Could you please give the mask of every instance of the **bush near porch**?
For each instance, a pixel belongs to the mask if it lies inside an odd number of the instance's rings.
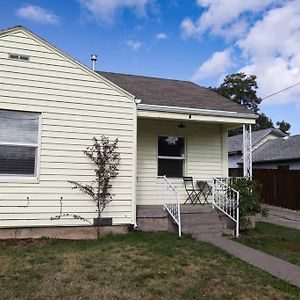
[[[300,293],[299,289],[237,259],[217,248],[207,244],[198,242],[188,237],[179,238],[174,234],[167,233],[157,234],[130,233],[126,235],[107,236],[100,240],[86,241],[54,240],[47,239],[35,240],[13,240],[0,242],[0,293],[2,299],[200,299],[204,298],[215,299],[299,299]]]

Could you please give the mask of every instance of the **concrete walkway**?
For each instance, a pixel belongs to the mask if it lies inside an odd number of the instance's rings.
[[[267,208],[269,212],[269,214],[267,218],[262,218],[259,216],[255,219],[258,221],[262,221],[272,223],[278,225],[296,229],[300,230],[300,212],[298,211],[294,211],[283,209],[278,207],[268,206]]]
[[[206,236],[197,235],[194,237],[198,240],[207,242],[212,244],[224,250],[234,256],[271,274],[272,275],[290,283],[300,288],[300,267],[275,257],[252,248],[246,246],[234,241],[224,237],[220,237]]]

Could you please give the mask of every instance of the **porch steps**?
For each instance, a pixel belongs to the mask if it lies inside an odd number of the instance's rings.
[[[232,234],[232,231],[226,229],[224,225],[221,221],[217,212],[213,210],[211,204],[206,204],[204,205],[183,205],[181,209],[181,215],[182,233],[189,234],[195,236],[203,236],[201,237],[210,236],[221,236],[225,233],[226,234]]]
[[[233,231],[227,228],[220,218],[218,213],[214,210],[212,208],[211,204],[199,205],[181,205],[181,217],[182,233],[200,237],[213,236],[222,236],[224,233],[228,235],[233,235]],[[160,205],[146,206],[137,206],[137,221],[138,225],[137,230],[144,231],[153,231],[151,232],[160,231],[177,231],[177,226],[175,226],[168,214]]]

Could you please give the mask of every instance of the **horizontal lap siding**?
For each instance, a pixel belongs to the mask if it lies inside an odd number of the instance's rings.
[[[92,221],[96,208],[95,203],[88,197],[77,190],[72,189],[68,179],[88,183],[93,179],[93,166],[82,152],[91,142],[93,136],[99,137],[105,135],[112,139],[118,138],[121,157],[119,176],[113,180],[113,187],[111,191],[114,195],[114,199],[103,213],[103,217],[113,217],[113,224],[126,224],[133,223],[132,216],[132,185],[133,163],[132,158],[134,129],[133,114],[134,104],[132,100],[104,81],[99,80],[22,32],[0,37],[0,109],[22,110],[42,113],[42,140],[40,162],[40,183],[10,182],[0,182],[0,227],[29,226],[51,226],[86,225],[87,223],[69,218],[54,221],[50,218],[59,214],[61,196],[64,213],[77,214]],[[30,55],[30,62],[21,62],[8,59],[8,53]],[[30,200],[27,207],[27,196]]]
[[[214,124],[190,122],[185,123],[186,127],[182,130],[177,127],[180,122],[168,121],[155,121],[142,119],[138,119],[138,171],[137,194],[137,204],[143,205],[162,204],[163,194],[163,187],[161,181],[155,179],[157,175],[157,144],[158,136],[185,136],[186,150],[185,175],[194,177],[194,179],[203,179],[211,181],[213,177],[222,175],[222,129],[220,125]],[[170,179],[179,193],[180,201],[183,202],[187,199],[182,179]]]

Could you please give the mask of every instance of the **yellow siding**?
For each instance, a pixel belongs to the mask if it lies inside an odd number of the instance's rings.
[[[185,122],[186,128],[181,130],[177,127],[180,122],[172,121],[159,121],[143,119],[138,119],[138,169],[137,174],[138,178],[137,187],[137,205],[141,205],[162,204],[162,187],[158,180],[155,179],[157,175],[157,144],[158,136],[170,135],[173,136],[185,136],[186,147],[185,176],[194,176],[194,179],[202,179],[211,181],[214,176],[221,176],[228,171],[225,170],[227,163],[227,152],[225,157],[224,154],[227,148],[227,139],[224,134],[221,125],[195,122]],[[179,192],[180,201],[184,202],[186,198],[186,194],[183,184],[182,179],[170,179]]]
[[[42,113],[42,129],[40,165],[40,179],[38,183],[33,183],[18,181],[0,182],[0,227],[27,226],[84,225],[88,223],[68,218],[51,222],[50,218],[58,214],[60,207],[60,197],[63,197],[63,212],[77,214],[91,220],[96,217],[95,208],[95,203],[78,191],[71,188],[68,180],[87,182],[93,179],[93,167],[82,153],[86,146],[90,145],[92,137],[105,135],[111,138],[119,138],[119,150],[121,154],[121,160],[119,176],[114,180],[112,192],[116,196],[104,212],[103,217],[113,217],[113,224],[125,224],[133,223],[132,212],[133,139],[134,127],[133,113],[135,105],[131,97],[91,73],[33,37],[29,34],[21,30],[0,37],[0,109],[5,109],[38,112]],[[30,62],[8,60],[8,53],[20,54],[30,56]],[[26,197],[30,198],[29,207],[17,207],[26,205]]]

